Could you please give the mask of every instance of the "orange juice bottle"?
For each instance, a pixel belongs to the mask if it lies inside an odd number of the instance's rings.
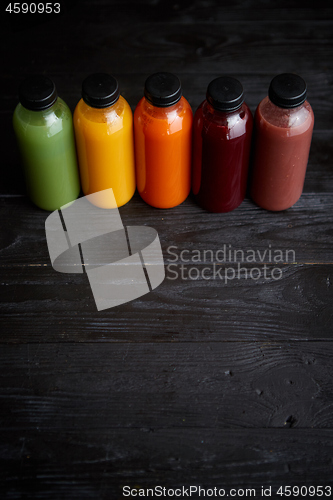
[[[135,191],[135,172],[133,134],[133,118],[131,109],[127,101],[119,94],[118,81],[109,74],[100,73],[88,76],[82,83],[82,98],[78,103],[74,112],[74,126],[81,180],[84,195],[95,193],[112,187],[117,207],[122,206],[131,199]],[[114,201],[105,194],[101,193],[94,198],[94,203],[103,208],[114,208]]]
[[[135,148],[137,185],[139,193],[145,202],[157,208],[171,208],[183,202],[189,194],[191,183],[191,144],[193,113],[189,104],[182,94],[180,81],[176,76],[170,73],[161,72],[151,75],[145,82],[144,96],[137,105],[134,115]]]

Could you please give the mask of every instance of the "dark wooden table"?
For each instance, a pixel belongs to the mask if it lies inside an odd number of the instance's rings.
[[[256,488],[257,498],[261,498],[261,485],[276,492],[280,485],[333,485],[333,340],[333,173],[332,168],[333,146],[333,10],[327,2],[267,1],[221,2],[103,1],[61,2],[64,14],[47,19],[6,14],[1,34],[3,55],[1,86],[1,304],[0,397],[2,498],[15,499],[121,499],[123,485],[139,488],[159,486],[170,488],[195,485],[207,488]],[[133,109],[141,97],[146,76],[158,70],[172,71],[181,78],[184,93],[194,110],[203,99],[208,82],[222,74],[234,75],[244,84],[246,100],[252,111],[266,94],[271,77],[282,72],[298,72],[308,83],[308,98],[313,107],[316,120],[304,192],[294,207],[282,213],[268,213],[247,200],[230,214],[210,214],[198,208],[191,197],[173,210],[158,210],[146,205],[137,194],[120,212],[125,225],[148,225],[158,230],[166,265],[170,264],[169,245],[177,246],[178,256],[182,250],[217,250],[228,244],[234,249],[295,251],[295,262],[280,264],[282,279],[236,279],[232,281],[176,278],[167,268],[165,281],[153,292],[116,308],[97,312],[86,276],[55,273],[49,261],[44,225],[47,214],[27,200],[10,120],[16,104],[18,83],[28,74],[43,72],[55,80],[59,94],[74,110],[83,78],[96,70],[112,73],[118,78],[122,93]],[[194,265],[200,270],[206,265],[202,260]],[[268,262],[269,271],[277,265]]]

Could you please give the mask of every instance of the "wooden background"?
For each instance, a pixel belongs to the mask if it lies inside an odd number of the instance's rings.
[[[281,485],[333,485],[333,342],[333,235],[333,123],[333,10],[327,2],[208,1],[100,1],[62,2],[63,15],[47,17],[4,15],[1,44],[3,56],[1,84],[1,285],[0,416],[1,499],[121,499],[123,485],[139,487],[194,485],[205,487],[272,487],[274,492]],[[272,76],[289,71],[300,74],[308,83],[308,95],[316,120],[304,192],[298,203],[288,211],[270,214],[247,200],[231,214],[210,214],[197,207],[191,197],[173,210],[158,210],[146,205],[137,194],[120,211],[124,225],[150,225],[158,231],[167,265],[169,244],[182,249],[216,250],[226,244],[238,249],[294,249],[297,262],[282,265],[282,279],[234,280],[226,284],[218,280],[165,280],[157,289],[136,301],[98,313],[85,275],[59,275],[50,265],[43,227],[48,214],[32,205],[26,196],[11,124],[19,83],[27,74],[43,72],[55,80],[59,94],[73,110],[80,97],[81,82],[90,72],[105,71],[117,76],[122,94],[135,109],[148,74],[160,70],[172,71],[182,79],[183,93],[195,110],[204,97],[208,82],[222,74],[233,75],[243,83],[247,103],[253,112],[266,93]]]

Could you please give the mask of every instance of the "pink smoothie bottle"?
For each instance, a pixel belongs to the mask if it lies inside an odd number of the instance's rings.
[[[279,211],[290,208],[301,196],[303,188],[312,136],[314,121],[314,116],[311,106],[306,100],[306,82],[299,76],[294,74],[286,73],[274,77],[269,88],[269,95],[260,102],[255,113],[255,138],[253,162],[250,189],[250,194],[255,203],[266,210]]]

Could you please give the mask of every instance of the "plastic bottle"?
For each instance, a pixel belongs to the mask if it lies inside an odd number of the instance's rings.
[[[307,85],[299,75],[285,73],[277,76],[271,81],[269,89],[269,96],[264,98],[257,107],[255,118],[255,143],[253,168],[250,193],[252,198],[260,207],[273,211],[285,210],[295,204],[302,194],[314,124],[314,116],[311,106],[306,100]]]
[[[181,84],[178,78],[171,73],[161,72],[151,75],[145,82],[144,96],[137,105],[134,115],[136,166],[137,185],[139,193],[145,202],[157,208],[171,208],[183,202],[189,196],[191,180],[191,139],[193,115],[190,105],[182,95]]]
[[[207,90],[206,99],[199,107],[194,115],[193,136],[193,166],[192,187],[196,200],[201,207],[212,212],[228,212],[239,206],[244,199],[246,191],[253,122],[251,111],[244,101],[242,84],[233,77],[224,76],[215,79],[210,83]]]
[[[136,188],[135,175],[133,133],[133,118],[131,109],[128,103],[119,93],[118,82],[112,75],[101,73],[88,76],[82,83],[82,98],[78,103],[74,112],[74,126],[83,193],[87,195],[112,188],[117,207],[124,205],[132,198]],[[102,193],[94,198],[96,205],[105,208],[114,208],[114,201]]]
[[[22,82],[19,88],[19,103],[14,111],[13,120],[13,125],[21,155],[28,194],[33,203],[45,210],[53,211],[74,200],[79,196],[80,186],[77,164],[73,128],[72,115],[64,101],[57,96],[55,85],[52,80],[44,76],[35,75],[28,78]]]

